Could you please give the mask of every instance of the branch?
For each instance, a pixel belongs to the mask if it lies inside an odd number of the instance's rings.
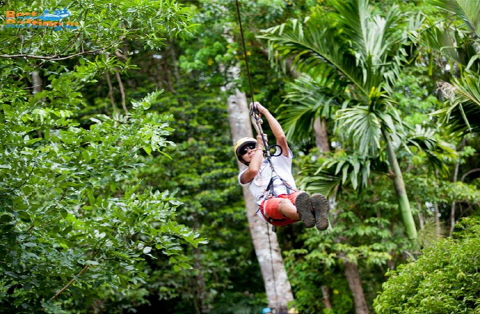
[[[61,289],[52,297],[48,300],[50,301],[54,300],[59,295],[67,289],[71,285],[76,281],[76,278],[83,274],[88,269],[90,265],[85,265],[85,267],[79,272],[75,278],[71,279],[71,281],[69,282]]]
[[[121,58],[126,61],[128,60],[127,56],[121,53],[117,50],[116,52],[115,50],[115,55],[120,58]]]
[[[63,292],[71,286],[77,279],[80,276],[87,271],[90,266],[90,264],[86,264],[83,269],[73,278],[63,287],[53,296],[48,300],[49,302],[55,299]],[[93,260],[99,252],[101,248],[106,241],[107,237],[105,237],[105,238],[101,240],[101,244],[100,242],[97,249],[92,256],[91,260]]]
[[[126,114],[128,114],[128,110],[126,106],[126,98],[124,86],[121,79],[120,75],[118,71],[115,72],[117,80],[119,84],[120,93],[121,93],[122,102],[122,106]]]
[[[51,56],[42,56],[23,54],[10,55],[6,54],[0,54],[0,58],[25,58],[36,59],[47,60],[56,61],[68,59],[78,56],[82,55],[93,54],[104,51],[101,49],[96,49],[94,50],[93,50],[81,52],[75,54],[64,56],[55,55]]]
[[[107,84],[109,88],[109,92],[108,94],[110,98],[111,103],[113,107],[113,111],[116,112],[118,109],[116,105],[116,104],[113,93],[113,87],[111,81],[109,72],[106,72],[105,74],[106,76]],[[106,57],[107,63],[110,59],[109,54],[106,54]],[[107,109],[108,111],[108,108]]]
[[[16,190],[18,190],[27,183],[32,176],[33,171],[38,167],[34,166],[31,170],[27,177],[27,179],[22,183],[18,186],[11,188],[7,189],[9,193],[10,192]],[[7,193],[6,193],[2,191],[1,193],[0,191],[0,195],[7,195]]]
[[[461,182],[462,180],[462,183],[466,176],[467,176],[472,173],[480,171],[480,168],[477,168],[473,169],[469,171],[462,175],[462,176],[460,180]]]
[[[113,94],[113,88],[110,77],[109,73],[108,72],[104,75],[106,75],[107,84],[109,88],[109,93],[108,93],[111,103],[113,107],[114,111],[117,111],[118,109],[116,105],[116,103]]]

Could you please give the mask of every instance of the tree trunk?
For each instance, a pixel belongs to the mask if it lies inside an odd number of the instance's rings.
[[[324,306],[326,310],[332,310],[332,306],[331,304],[329,290],[328,286],[324,285],[321,286],[322,294],[322,299]]]
[[[418,209],[418,214],[419,226],[420,230],[423,230],[425,226],[425,223],[424,218],[422,212],[422,206],[421,204],[418,200],[416,201]]]
[[[286,313],[287,307],[287,303],[293,300],[293,296],[290,285],[283,262],[276,234],[270,230],[270,225],[260,219],[256,214],[257,206],[247,186],[242,189],[246,205],[247,218],[250,230],[256,255],[260,265],[266,291],[269,307],[275,309],[277,314]],[[241,138],[246,136],[253,137],[248,108],[245,94],[237,90],[235,95],[231,95],[228,99],[228,112],[231,131],[234,143]],[[240,163],[238,163],[239,169],[245,167]]]
[[[197,273],[196,276],[190,278],[192,281],[191,286],[193,290],[194,298],[194,303],[196,314],[206,313],[210,313],[210,309],[207,302],[208,294],[207,287],[204,275],[205,271],[204,266],[202,263],[202,253],[199,247],[196,247],[193,252],[194,262],[194,268]],[[193,212],[192,216],[194,223],[193,228],[197,233],[199,228],[198,217],[198,212]]]
[[[455,225],[455,220],[456,202],[454,201],[452,201],[450,215],[450,221],[449,236],[451,237],[453,233]],[[453,177],[452,182],[456,182],[458,178],[459,167],[460,165],[460,161],[456,161],[458,162],[455,164],[454,174]],[[463,141],[462,139],[462,143],[463,145]]]
[[[327,130],[327,123],[325,118],[316,117],[314,121],[314,129],[315,139],[316,145],[319,150],[321,153],[325,153],[330,152],[330,147]]]
[[[317,147],[320,153],[325,153],[330,152],[330,146],[328,136],[326,119],[318,117],[314,121],[314,130],[316,147]],[[322,299],[324,306],[326,310],[331,310],[332,308],[328,286],[322,284],[321,288],[322,294]],[[332,201],[330,204],[332,205]]]
[[[32,77],[32,86],[33,94],[37,93],[42,91],[42,81],[38,71],[34,71],[31,73]]]
[[[361,281],[357,266],[353,263],[345,260],[345,275],[347,279],[349,286],[353,296],[355,309],[355,314],[369,314],[369,312],[365,298]]]
[[[414,220],[412,214],[408,197],[406,191],[405,187],[402,173],[400,168],[398,162],[395,152],[389,137],[384,131],[382,131],[387,144],[387,153],[390,165],[390,167],[394,174],[393,181],[396,192],[401,216],[407,235],[410,240],[415,240],[417,237],[417,232]]]
[[[435,202],[433,203],[434,209],[434,218],[436,230],[436,234],[437,238],[440,238],[442,234],[441,228],[440,213],[437,202]]]
[[[211,311],[206,304],[205,300],[207,299],[207,293],[205,281],[203,274],[204,273],[203,266],[201,262],[202,258],[201,257],[201,252],[198,247],[194,249],[194,262],[195,268],[198,274],[195,278],[195,296],[194,301],[195,305],[196,313],[200,314],[201,313],[208,313]]]

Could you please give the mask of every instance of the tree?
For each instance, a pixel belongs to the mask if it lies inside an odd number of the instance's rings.
[[[292,58],[295,66],[301,71],[315,77],[320,77],[324,91],[335,86],[335,90],[322,97],[328,102],[334,102],[338,94],[349,107],[339,111],[337,116],[338,128],[351,142],[358,153],[362,155],[375,156],[380,152],[382,139],[388,157],[393,183],[398,196],[399,208],[408,238],[414,240],[417,236],[416,230],[402,176],[396,155],[402,130],[402,124],[394,105],[388,96],[390,85],[395,83],[403,57],[403,48],[405,44],[403,34],[406,30],[402,23],[403,14],[394,6],[385,17],[374,15],[366,0],[359,0],[346,3],[334,2],[334,7],[338,13],[329,15],[317,12],[307,21],[305,26],[299,21],[295,20],[286,25],[279,26],[266,30],[261,37],[268,41],[273,60]],[[331,83],[334,79],[343,83]]]
[[[438,72],[442,73],[440,95],[448,105],[435,112],[449,132],[453,134],[458,143],[458,149],[468,151],[470,143],[475,143],[471,135],[477,134],[480,129],[478,117],[480,113],[478,92],[479,92],[478,80],[480,73],[480,67],[477,50],[477,41],[479,34],[478,20],[480,15],[480,8],[477,1],[459,0],[451,0],[447,1],[431,1],[438,13],[445,13],[445,21],[430,21],[423,35],[418,39],[423,39],[432,52],[429,56],[430,63],[437,63],[440,67]],[[457,217],[461,215],[457,214],[461,209],[461,205],[454,200],[451,204],[450,217],[450,234],[453,233]],[[455,167],[452,181],[458,181],[460,172],[469,173],[476,172],[478,168],[473,163],[472,167],[461,166],[459,161]]]
[[[445,97],[450,101],[451,105],[436,112],[442,115],[445,123],[450,125],[451,130],[455,132],[478,132],[478,121],[477,117],[480,109],[478,103],[476,80],[480,70],[475,38],[479,38],[478,18],[480,14],[480,7],[476,1],[462,0],[451,0],[447,1],[431,1],[435,6],[450,15],[446,23],[438,23],[431,26],[421,38],[425,40],[430,48],[447,61],[442,70],[450,74],[443,85],[442,91]],[[463,21],[464,25],[457,25],[459,20]],[[452,80],[452,84],[447,83]]]
[[[195,232],[176,221],[174,212],[179,203],[169,191],[160,191],[149,188],[139,189],[138,169],[142,166],[140,155],[159,153],[172,143],[164,139],[171,131],[167,116],[149,110],[161,93],[149,91],[144,97],[128,103],[123,97],[124,113],[102,114],[95,105],[88,104],[84,95],[87,86],[108,73],[133,68],[128,62],[121,62],[115,55],[125,42],[138,40],[141,45],[152,48],[161,46],[166,35],[186,34],[190,24],[185,10],[174,2],[122,2],[102,1],[94,3],[40,1],[30,5],[22,3],[9,7],[16,12],[40,12],[55,5],[66,7],[78,23],[74,28],[56,30],[19,28],[2,30],[0,83],[2,90],[0,109],[0,124],[1,144],[0,158],[1,230],[0,245],[1,257],[0,302],[4,313],[77,313],[100,312],[107,308],[109,313],[117,313],[145,302],[146,291],[143,286],[148,274],[148,261],[154,251],[160,251],[174,269],[190,268],[183,255],[182,244],[197,246],[203,241]],[[154,22],[165,19],[163,24]]]
[[[156,78],[160,77],[162,85],[166,90],[161,99],[152,109],[172,114],[175,131],[167,138],[178,145],[174,148],[165,149],[172,159],[165,158],[145,159],[146,166],[140,175],[144,183],[159,189],[178,190],[177,198],[189,205],[178,207],[177,219],[199,232],[210,240],[209,245],[195,249],[186,247],[186,254],[195,258],[195,269],[179,272],[167,271],[163,261],[153,267],[158,269],[150,279],[148,286],[150,292],[151,308],[158,306],[169,308],[170,312],[181,311],[189,312],[234,313],[244,311],[259,311],[267,302],[260,267],[271,273],[270,257],[259,267],[248,229],[241,189],[236,180],[237,166],[231,150],[231,139],[225,103],[227,92],[219,90],[221,86],[235,83],[228,70],[238,63],[238,43],[230,39],[239,36],[233,2],[226,8],[225,2],[206,1],[196,4],[194,21],[200,25],[194,38],[172,42],[154,58],[145,58],[141,49],[139,54],[134,56],[133,62],[143,69],[148,69],[148,75],[141,73],[135,74],[135,82],[142,82],[142,87],[130,88],[129,92],[137,94],[159,82]],[[269,74],[266,66],[258,66],[252,79],[271,82],[265,76],[277,78],[275,74]],[[255,52],[249,62],[265,64],[265,56]],[[270,274],[268,281],[269,296],[275,295]],[[254,237],[263,237],[264,247],[268,247],[267,234],[260,233]],[[274,81],[270,84],[262,83],[265,87],[278,89],[278,84]],[[132,80],[130,76],[122,76],[127,82]],[[265,5],[256,7],[266,12]],[[166,176],[171,180],[157,180]],[[176,59],[170,51],[175,51]],[[161,301],[156,300],[157,294]]]
[[[248,188],[244,186],[243,190],[250,230],[256,253],[261,267],[267,294],[268,302],[269,307],[276,309],[281,313],[285,312],[288,308],[288,302],[293,301],[293,296],[288,278],[286,272],[277,239],[274,233],[269,230],[269,225],[261,220],[256,214],[257,206]],[[229,118],[233,140],[235,142],[239,139],[246,136],[253,136],[250,124],[247,104],[245,94],[238,92],[235,96],[231,96],[228,102]],[[242,165],[238,162],[239,170]]]
[[[404,15],[396,6],[383,18],[363,1],[351,1],[347,3],[334,2],[334,12],[325,13],[316,10],[304,23],[297,20],[266,30],[260,38],[267,40],[273,61],[285,64],[288,59],[304,76],[296,80],[293,92],[289,94],[287,100],[293,100],[297,103],[288,106],[291,110],[284,110],[289,132],[298,138],[311,136],[314,119],[321,116],[335,119],[337,134],[336,142],[337,152],[327,163],[322,165],[323,157],[318,162],[321,166],[317,172],[328,173],[328,178],[320,178],[314,175],[309,177],[303,167],[302,174],[306,176],[302,182],[309,184],[311,191],[334,194],[340,192],[338,187],[349,181],[352,185],[346,189],[362,189],[379,178],[371,174],[375,171],[388,175],[393,181],[405,230],[409,239],[415,240],[416,230],[397,154],[408,143],[415,144],[413,129],[404,123],[393,97],[393,92],[411,44],[406,39],[409,30],[404,23]],[[335,251],[344,263],[351,290],[357,298],[355,302],[357,314],[367,312],[365,299],[361,297],[363,292],[355,262],[344,254],[345,248],[340,246]],[[351,244],[352,240],[339,233],[337,242]],[[360,223],[359,232],[367,227]],[[341,219],[332,218],[335,223],[341,223]],[[435,150],[441,145],[434,141]],[[339,198],[345,198],[344,194],[339,194]],[[388,232],[380,228],[379,233]],[[322,184],[322,189],[314,189]],[[350,226],[348,230],[358,230]],[[419,26],[418,20],[414,28]]]
[[[395,313],[433,313],[437,314],[446,313],[472,313],[478,311],[479,307],[476,301],[480,294],[477,283],[478,277],[478,259],[476,258],[480,242],[479,222],[477,217],[471,217],[463,220],[452,238],[442,240],[426,249],[418,260],[402,265],[395,270],[388,273],[389,279],[383,286],[383,291],[375,300],[374,305],[376,312],[380,314]]]

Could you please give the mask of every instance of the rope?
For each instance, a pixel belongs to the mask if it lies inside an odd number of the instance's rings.
[[[251,79],[249,66],[247,53],[244,36],[243,28],[241,19],[240,8],[238,0],[235,0],[236,6],[238,21],[240,29],[241,38],[247,75],[252,102],[253,105],[255,102],[253,89]],[[268,226],[267,222],[267,231],[269,246],[271,267],[275,298],[276,302],[276,306],[278,309],[278,296],[276,286],[276,280],[275,271],[273,263],[273,256],[270,236],[270,232]],[[250,113],[253,122],[258,134],[263,134],[261,126],[261,119],[259,115],[255,111],[252,106],[252,110]],[[263,140],[266,151],[267,159],[272,169],[272,175],[275,171],[270,159],[271,158],[269,150],[266,141],[262,135],[262,140]]]
[[[279,303],[277,291],[276,286],[276,281],[275,270],[274,270],[272,249],[270,236],[270,232],[268,226],[268,222],[267,224],[267,233],[268,237],[270,254],[270,258],[272,273],[272,277],[273,281],[274,291],[276,302],[276,308],[279,308],[278,303]]]
[[[247,53],[244,36],[240,12],[240,9],[238,0],[236,0],[236,6],[238,21],[240,29],[241,39],[242,44],[243,48],[245,64],[246,65],[247,77],[249,85],[250,93],[252,101],[250,102],[254,103],[254,94],[252,85],[251,80],[249,66]]]

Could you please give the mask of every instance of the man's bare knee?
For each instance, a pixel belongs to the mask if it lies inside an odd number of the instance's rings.
[[[298,219],[298,216],[296,208],[294,204],[288,199],[282,199],[279,203],[278,209],[281,214],[289,218],[294,219]]]
[[[285,206],[294,206],[292,202],[288,199],[281,199],[279,203],[279,207],[282,206],[282,207]]]

